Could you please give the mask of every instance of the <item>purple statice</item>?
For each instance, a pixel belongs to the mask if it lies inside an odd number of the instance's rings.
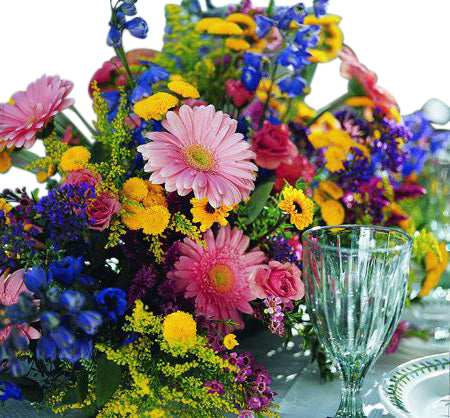
[[[374,112],[374,121],[369,124],[372,132],[372,147],[371,154],[373,154],[373,161],[384,170],[389,170],[396,173],[400,172],[408,157],[408,152],[404,149],[403,144],[408,142],[412,136],[412,134],[409,128],[390,119],[379,109],[375,107]]]
[[[337,178],[336,183],[343,189],[349,191],[357,191],[361,185],[369,182],[371,177],[372,171],[370,163],[359,148],[352,147],[351,150],[352,158],[345,161],[344,164],[344,169],[336,173]]]
[[[351,111],[347,110],[336,112],[335,116],[341,125],[341,129],[348,133],[349,135],[356,143],[364,145],[367,144],[370,139],[370,130],[368,125],[366,121],[361,119],[357,119],[355,114]]]
[[[219,396],[223,396],[225,393],[224,384],[216,380],[212,380],[212,381],[204,383],[205,387],[209,388],[208,393],[211,394],[218,394]]]
[[[49,234],[50,239],[54,246],[58,248],[67,242],[76,241],[82,237],[84,232],[89,228],[90,222],[88,218],[87,211],[90,199],[95,197],[94,187],[86,183],[78,185],[65,185],[49,192],[47,196],[43,197],[34,207],[36,211],[44,222]]]
[[[167,301],[169,302],[166,302],[162,305],[161,310],[165,316],[175,312],[179,310],[178,306],[171,301]]]
[[[378,177],[372,177],[368,183],[359,185],[359,193],[361,197],[357,205],[352,206],[361,210],[363,213],[369,215],[373,224],[379,224],[383,221],[384,215],[383,211],[385,207],[389,206],[389,201],[386,197],[382,179]]]
[[[268,241],[269,251],[267,255],[269,259],[277,261],[281,263],[287,263],[285,262],[296,263],[299,261],[296,255],[295,249],[290,245],[289,240],[279,236],[274,236]]]
[[[153,265],[143,265],[137,272],[133,278],[131,282],[128,290],[127,297],[128,306],[132,306],[136,300],[140,300],[146,295],[147,291],[151,289],[154,285],[156,280],[156,272]]]
[[[237,369],[235,380],[243,385],[244,397],[247,409],[256,412],[260,412],[269,407],[276,393],[270,388],[271,379],[268,373],[261,365],[257,364],[255,360],[250,353],[240,353],[232,352],[223,355],[223,359],[227,360],[230,364],[234,365]]]
[[[177,291],[177,287],[176,282],[170,279],[167,278],[159,285],[157,290],[159,295],[163,300],[168,301],[174,301],[176,298]]]

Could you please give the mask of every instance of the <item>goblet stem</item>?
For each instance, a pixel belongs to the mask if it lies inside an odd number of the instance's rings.
[[[361,396],[361,389],[365,375],[368,369],[368,364],[363,365],[363,367],[355,367],[340,364],[340,369],[342,382],[341,387],[341,401],[337,412],[336,413],[335,418],[365,418]]]

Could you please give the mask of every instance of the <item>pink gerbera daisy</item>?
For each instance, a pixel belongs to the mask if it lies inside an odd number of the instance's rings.
[[[175,264],[175,269],[167,276],[176,282],[179,290],[184,292],[184,296],[188,298],[195,298],[196,313],[214,320],[230,320],[238,324],[238,329],[244,326],[240,313],[252,314],[253,310],[249,302],[254,299],[252,295],[250,279],[252,273],[262,267],[265,260],[265,254],[256,247],[246,254],[250,239],[236,227],[232,229],[228,226],[221,227],[215,238],[212,231],[208,230],[204,235],[207,247],[205,248],[189,239],[185,239],[179,246],[180,258]],[[220,326],[222,332],[227,331],[225,326]]]
[[[40,78],[28,86],[26,92],[18,92],[14,94],[10,103],[0,104],[0,136],[8,148],[14,147],[22,147],[29,148],[35,143],[37,133],[42,130],[55,115],[73,104],[75,100],[66,98],[73,88],[73,82],[62,80],[57,76],[44,76]]]
[[[24,292],[31,293],[26,287],[23,280],[24,270],[23,268],[12,273],[9,277],[5,274],[0,275],[0,303],[6,306],[19,302],[18,301],[19,294]],[[27,324],[17,325],[18,334],[28,339],[36,339],[40,337],[39,331]],[[13,326],[9,325],[0,330],[0,346],[7,339]]]
[[[138,150],[146,161],[145,170],[152,173],[150,181],[155,184],[165,184],[166,190],[170,192],[177,191],[182,197],[193,191],[196,198],[201,200],[206,196],[211,206],[216,208],[222,204],[231,206],[249,197],[250,192],[254,189],[254,184],[257,168],[250,160],[255,157],[248,142],[244,141],[242,134],[236,133],[237,121],[220,111],[216,112],[213,105],[192,108],[184,104],[179,110],[178,114],[172,111],[167,112],[163,126],[169,132],[151,132],[146,135],[152,142],[139,146]]]

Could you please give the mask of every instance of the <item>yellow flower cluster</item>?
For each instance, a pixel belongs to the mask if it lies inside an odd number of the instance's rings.
[[[124,203],[123,207],[125,211],[122,216],[122,221],[125,226],[133,230],[142,229],[144,234],[153,235],[161,235],[169,225],[170,217],[170,213],[167,208],[167,204],[162,187],[158,185],[154,185],[150,182],[136,177],[127,180],[123,186],[123,194],[129,201]]]
[[[194,345],[197,337],[197,332],[196,323],[191,314],[181,311],[177,311],[166,316],[163,322],[163,335],[165,340],[172,346],[181,345],[185,347],[189,347]]]
[[[421,289],[418,295],[419,297],[423,297],[429,294],[431,290],[437,286],[442,275],[447,268],[449,259],[445,241],[439,244],[440,254],[441,258],[435,251],[431,250],[426,253],[425,260],[426,276]]]
[[[328,15],[320,17],[316,17],[313,15],[307,15],[304,20],[304,24],[309,25],[320,26],[321,30],[318,44],[313,48],[308,50],[312,55],[310,58],[311,62],[324,63],[336,58],[343,45],[343,36],[342,32],[338,26],[341,20],[341,17],[334,15]]]
[[[0,210],[2,213],[6,223],[10,223],[10,221],[8,217],[6,215],[12,210],[12,206],[8,204],[6,200],[4,198],[0,198]]]
[[[344,170],[344,162],[346,161],[348,153],[353,153],[355,158],[361,158],[356,155],[356,150],[361,151],[362,155],[370,160],[370,153],[367,147],[356,143],[347,132],[339,128],[340,124],[330,112],[325,112],[311,127],[311,132],[308,138],[314,148],[318,149],[323,148],[327,148],[325,152],[326,167],[329,171],[334,172]]]
[[[224,338],[224,342],[223,340],[224,346],[229,350],[231,350],[236,346],[240,344],[238,343],[235,335],[233,334],[227,334]]]
[[[11,168],[12,164],[11,155],[10,157],[9,153],[4,149],[0,151],[0,173],[5,173]]]
[[[174,81],[170,81],[168,84],[168,88],[172,91],[181,96],[185,98],[191,98],[195,99],[200,97],[199,90],[198,92],[197,88],[190,84],[184,81],[180,80],[176,80]]]
[[[227,218],[230,212],[233,208],[229,206],[222,205],[217,208],[213,208],[209,203],[207,198],[205,197],[201,200],[194,198],[191,199],[190,202],[192,206],[191,212],[193,216],[193,222],[198,222],[201,224],[199,229],[203,232],[211,228],[212,225],[216,222],[223,226],[228,224]]]
[[[338,201],[343,195],[343,190],[335,183],[328,181],[321,181],[317,189],[314,190],[313,195],[314,201],[318,204],[321,209],[321,213],[322,217],[328,226],[339,225],[343,223],[345,216],[345,210],[342,204]]]
[[[314,212],[314,202],[305,195],[302,190],[296,189],[289,185],[282,190],[282,199],[279,204],[279,208],[286,212],[290,215],[290,222],[300,230],[304,229],[312,223]]]
[[[163,92],[159,92],[148,97],[143,99],[135,104],[133,109],[136,114],[141,118],[145,120],[155,119],[156,120],[162,120],[166,113],[171,109],[175,107],[178,103],[178,99],[174,96],[168,93]]]
[[[85,167],[89,160],[91,156],[90,151],[86,148],[82,146],[74,146],[65,151],[61,158],[60,164],[60,168],[64,171],[72,171],[79,170]]]

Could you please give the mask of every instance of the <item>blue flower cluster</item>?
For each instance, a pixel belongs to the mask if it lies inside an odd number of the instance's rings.
[[[340,170],[337,174],[338,177],[336,182],[342,189],[355,192],[359,191],[360,185],[369,182],[373,174],[371,165],[368,159],[359,148],[352,147],[350,158],[344,162],[344,170]]]
[[[445,147],[450,138],[450,131],[438,130],[434,129],[431,123],[421,111],[417,111],[410,115],[403,116],[403,120],[406,126],[410,129],[412,136],[406,148],[409,154],[407,161],[403,164],[402,175],[407,176],[414,172],[419,173],[422,171],[423,167],[429,156],[435,154]]]
[[[93,337],[101,325],[108,321],[116,322],[126,311],[126,295],[123,290],[116,288],[107,288],[94,295],[91,286],[95,283],[92,278],[83,274],[84,260],[80,257],[76,258],[68,256],[60,261],[51,262],[47,273],[41,266],[36,266],[24,274],[25,285],[39,298],[41,306],[40,320],[42,331],[42,335],[37,344],[37,358],[54,360],[58,358],[73,363],[81,359],[91,359],[93,347]],[[49,286],[52,281],[58,282],[59,286]]]
[[[95,197],[94,187],[83,182],[81,185],[65,185],[49,192],[48,195],[39,200],[35,207],[37,214],[41,215],[41,220],[45,225],[48,230],[50,240],[55,248],[61,248],[64,243],[78,240],[89,226],[89,220],[87,214],[87,209],[89,200]]]
[[[316,17],[320,17],[326,14],[329,0],[314,0],[313,3],[313,5],[314,13]]]
[[[374,121],[370,124],[372,129],[380,133],[376,135],[372,145],[372,166],[376,168],[378,165],[383,170],[388,170],[397,173],[401,172],[402,168],[408,157],[408,152],[401,144],[402,142],[407,144],[412,136],[409,128],[386,117],[383,111],[378,108],[374,108]]]
[[[110,23],[109,22],[110,28],[107,38],[107,45],[116,48],[122,47],[122,33],[124,30],[128,30],[132,36],[143,39],[146,38],[148,31],[148,26],[145,20],[140,17],[135,17],[132,19],[127,21],[125,16],[135,16],[137,12],[135,5],[137,0],[121,0],[112,9],[112,17]]]
[[[6,381],[0,380],[0,401],[5,401],[9,399],[11,399],[22,400],[23,398],[20,387],[10,382]]]
[[[256,32],[259,39],[263,38],[269,34],[273,27],[277,27],[283,36],[285,47],[277,56],[275,62],[277,66],[281,66],[291,70],[291,73],[278,81],[278,85],[281,91],[293,97],[303,94],[306,82],[302,76],[302,71],[310,62],[310,53],[306,50],[315,46],[319,40],[320,27],[309,25],[303,25],[304,19],[307,14],[306,10],[302,3],[289,7],[281,7],[277,8],[274,18],[270,18],[262,15],[256,15],[255,20],[257,25]],[[261,56],[254,54],[247,53],[244,57],[244,65],[242,73],[242,81],[246,88],[251,91],[255,91],[263,75],[261,67]],[[299,28],[293,39],[290,38],[288,33],[292,23],[298,24]],[[277,71],[275,67],[272,71]]]

